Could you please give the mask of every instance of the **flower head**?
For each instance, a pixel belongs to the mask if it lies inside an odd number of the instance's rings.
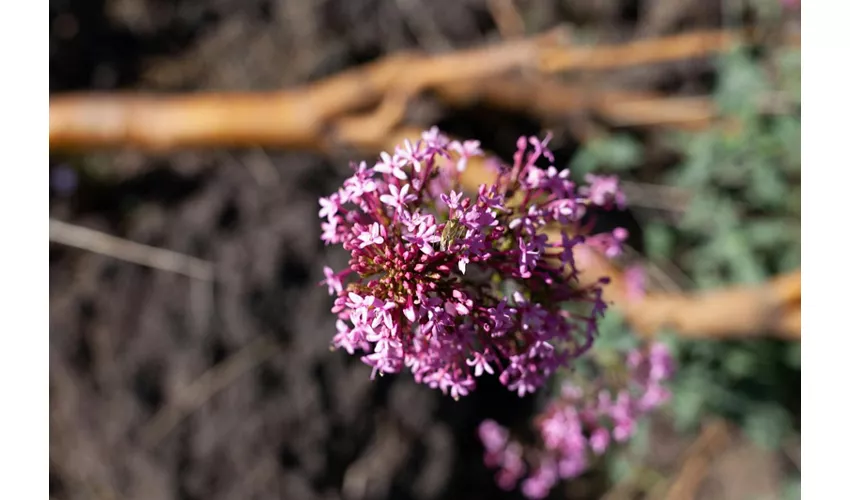
[[[520,138],[513,165],[493,167],[493,181],[465,194],[459,191],[461,173],[474,158],[482,155],[479,141],[450,141],[434,127],[416,141],[406,141],[391,154],[384,151],[375,165],[360,163],[338,191],[319,201],[324,243],[339,244],[350,253],[349,267],[337,273],[326,269],[324,283],[337,298],[332,311],[340,318],[332,345],[350,352],[362,351],[361,360],[373,368],[373,375],[409,369],[415,380],[459,399],[475,389],[477,377],[495,376],[510,389],[521,395],[535,392],[559,369],[587,350],[592,344],[597,322],[605,309],[599,286],[574,287],[571,251],[582,238],[574,236],[584,207],[600,200],[608,206],[610,187],[597,186],[590,195],[580,193],[567,173],[548,165],[544,168],[534,165],[539,160],[554,161],[546,140]],[[562,304],[571,303],[584,310],[583,314],[563,315]],[[559,224],[564,231],[550,236],[548,225]],[[549,480],[541,475],[536,490]],[[503,477],[507,483],[518,469]]]

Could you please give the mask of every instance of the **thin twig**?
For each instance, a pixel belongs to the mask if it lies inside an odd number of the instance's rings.
[[[783,452],[788,459],[794,464],[798,471],[801,470],[801,444],[799,434],[794,436],[790,437],[783,442],[782,447]]]
[[[636,262],[646,275],[646,288],[651,290],[657,288],[665,292],[681,293],[685,288],[656,263],[645,258],[635,249],[629,245],[623,245],[623,254],[631,262]]]
[[[50,241],[100,254],[121,260],[161,270],[180,274],[203,281],[211,281],[215,278],[212,263],[194,257],[168,250],[153,247],[133,242],[94,230],[74,225],[51,218],[49,237]]]
[[[488,8],[500,34],[503,39],[511,39],[521,37],[525,32],[525,23],[513,0],[488,0]]]
[[[693,195],[690,191],[684,189],[671,186],[625,181],[621,181],[621,186],[628,200],[629,205],[644,208],[663,210],[680,214],[686,211]]]
[[[173,402],[160,409],[142,429],[140,433],[142,441],[150,447],[154,446],[166,436],[185,418],[200,407],[214,395],[227,387],[238,378],[278,352],[273,341],[266,337],[259,337],[224,361],[212,367],[179,393]]]
[[[691,500],[695,498],[696,494],[706,475],[713,459],[729,444],[731,437],[727,424],[722,421],[715,421],[704,426],[698,438],[689,446],[681,460],[682,466],[666,493],[664,497],[668,500]]]
[[[97,441],[88,438],[85,431],[74,426],[68,417],[80,411],[81,396],[79,386],[63,360],[57,355],[57,351],[52,344],[49,351],[50,361],[50,444],[50,462],[63,481],[67,481],[76,491],[84,492],[88,498],[99,500],[117,500],[121,498],[106,469],[105,453]]]

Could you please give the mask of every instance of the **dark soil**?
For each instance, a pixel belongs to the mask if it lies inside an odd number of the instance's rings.
[[[459,403],[415,383],[406,375],[369,380],[369,369],[353,357],[327,349],[335,326],[326,289],[318,286],[324,265],[343,266],[344,252],[320,244],[317,197],[335,190],[347,171],[347,159],[331,160],[313,154],[259,150],[187,152],[158,157],[128,152],[54,158],[51,170],[77,173],[77,184],[51,187],[51,216],[139,242],[195,256],[215,264],[214,285],[53,244],[50,250],[51,496],[55,498],[198,499],[293,498],[403,499],[512,497],[496,489],[474,432],[480,420],[489,417],[510,425],[523,425],[534,410],[534,399],[518,399],[492,380]],[[421,0],[382,2],[374,0],[51,0],[50,91],[101,89],[195,90],[276,88],[314,79],[399,49],[420,46],[432,51],[467,46],[497,36],[485,1]],[[662,1],[599,0],[574,2],[541,1],[528,10],[531,28],[540,29],[568,20],[612,40],[719,23],[718,9],[703,2],[669,2],[679,13],[663,19]],[[482,135],[491,149],[541,127],[532,120],[484,110],[443,110],[439,122],[451,132]],[[676,90],[704,86],[704,67],[690,63],[630,76],[648,87]],[[574,487],[574,497],[597,498],[598,489]],[[567,158],[576,145],[565,140],[558,153]],[[165,426],[161,417],[175,412],[182,417]],[[233,359],[243,359],[243,371],[232,374]],[[269,348],[254,349],[259,339],[267,339]]]

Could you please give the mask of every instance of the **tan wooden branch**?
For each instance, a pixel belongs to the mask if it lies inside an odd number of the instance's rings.
[[[607,89],[603,90],[588,88],[578,84],[568,84],[551,80],[511,77],[443,85],[436,88],[435,93],[443,101],[454,106],[467,106],[480,103],[500,109],[526,113],[543,118],[562,118],[567,115],[586,112],[595,113],[616,126],[661,126],[692,130],[702,129],[712,124],[717,113],[710,99],[706,97],[684,97],[670,98],[651,92]]]
[[[375,105],[387,96],[414,95],[436,85],[479,79],[534,63],[542,46],[558,43],[560,32],[555,32],[532,39],[507,42],[498,45],[431,57],[417,54],[400,54],[297,88],[275,92],[255,93],[196,93],[184,95],[94,94],[75,94],[52,96],[50,100],[50,149],[65,149],[130,146],[150,150],[164,150],[190,147],[263,146],[314,149],[327,147],[335,141],[345,140],[336,129],[340,119]]]
[[[521,68],[551,73],[569,70],[601,70],[716,54],[729,48],[742,35],[728,31],[705,31],[609,46],[565,47],[565,30],[558,29],[531,39],[510,40],[490,46],[437,55],[407,53],[395,55],[301,87],[275,92],[253,93],[197,93],[185,95],[131,94],[71,94],[50,97],[50,149],[68,149],[129,146],[151,150],[193,147],[261,146],[316,149],[347,138],[346,131],[338,131],[338,119],[371,108],[391,95],[411,97],[425,90],[435,90],[449,101],[471,93],[461,85],[490,81],[480,92],[492,104],[515,108],[522,107],[540,112],[586,108],[585,99],[591,102],[591,107],[622,124],[703,124],[714,115],[703,100],[666,100],[651,94],[600,92],[589,94],[553,84],[498,84],[494,77]]]

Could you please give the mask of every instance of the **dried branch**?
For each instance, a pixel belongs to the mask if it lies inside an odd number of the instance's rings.
[[[558,44],[561,33],[557,30],[535,38],[507,42],[497,45],[431,57],[417,54],[399,54],[299,88],[276,92],[254,93],[200,93],[185,95],[69,94],[50,98],[50,147],[63,149],[130,146],[153,151],[185,147],[260,145],[291,148],[322,149],[339,140],[336,122],[342,117],[373,106],[390,94],[409,96],[438,85],[485,78],[527,65],[534,65],[543,46]]]
[[[174,401],[163,407],[148,421],[140,431],[140,440],[149,447],[154,447],[165,437],[185,418],[200,407],[216,394],[228,387],[237,379],[274,355],[279,354],[279,350],[274,342],[267,337],[259,337],[222,362],[214,366],[199,377],[177,395]]]
[[[724,421],[714,421],[705,425],[696,440],[689,446],[681,460],[682,466],[677,475],[663,497],[670,500],[688,500],[696,498],[700,486],[703,482],[713,460],[730,444],[731,438],[729,427]]]
[[[435,89],[436,95],[443,101],[454,106],[468,106],[472,104],[483,103],[496,108],[519,112],[525,112],[541,118],[561,118],[567,115],[588,112],[595,113],[616,126],[666,126],[692,130],[702,129],[712,124],[717,113],[710,99],[703,97],[687,97],[669,98],[650,92],[593,89],[574,84],[567,84],[551,80],[520,78],[502,78],[443,85]]]
[[[799,270],[776,278],[766,283],[754,286],[738,286],[698,293],[679,294],[665,293],[649,293],[641,298],[629,297],[623,273],[604,257],[588,247],[582,246],[576,249],[577,266],[582,270],[586,282],[606,276],[611,278],[610,284],[605,287],[606,298],[614,304],[637,333],[647,336],[652,336],[667,328],[684,337],[697,338],[743,337],[758,336],[768,333],[787,340],[800,339],[800,284],[801,274]]]
[[[590,70],[604,70],[664,62],[707,56],[728,50],[741,41],[741,33],[722,30],[709,30],[644,40],[639,40],[623,45],[576,47],[569,50],[545,52],[541,61],[541,69],[545,72],[560,72],[577,69]]]
[[[503,39],[510,39],[522,36],[525,31],[525,23],[513,0],[488,0],[488,7],[499,32]]]
[[[49,235],[50,241],[149,267],[179,274],[203,281],[210,281],[215,277],[212,264],[195,257],[168,250],[153,247],[133,242],[94,230],[70,224],[50,218]]]
[[[606,70],[708,56],[726,51],[752,37],[751,33],[726,30],[707,30],[650,39],[632,41],[626,44],[618,45],[583,47],[575,47],[569,50],[548,50],[543,53],[540,69],[545,73],[560,72],[579,69],[586,70]],[[799,34],[783,34],[785,44],[799,44]]]
[[[506,41],[495,45],[433,56],[410,53],[395,55],[298,88],[276,92],[254,93],[199,93],[187,95],[73,94],[50,97],[50,148],[61,149],[132,146],[153,151],[185,147],[264,146],[312,149],[324,149],[331,143],[347,140],[352,127],[339,129],[340,118],[374,106],[391,95],[409,97],[430,89],[442,91],[445,96],[458,95],[447,86],[482,81],[521,68],[550,72],[570,70],[600,70],[715,54],[724,51],[742,37],[739,33],[727,31],[700,32],[610,46],[564,47],[565,30],[557,29],[534,38]],[[702,101],[666,101],[650,95],[597,94],[593,99],[596,108],[624,124],[665,123],[703,123],[709,115]],[[534,92],[534,97],[556,100],[562,109],[575,107],[578,93],[561,90],[548,97],[548,92]],[[524,89],[506,86],[489,92],[499,94],[497,101],[513,102],[513,107],[528,104],[515,96]],[[401,100],[394,103],[395,115],[398,111]]]

